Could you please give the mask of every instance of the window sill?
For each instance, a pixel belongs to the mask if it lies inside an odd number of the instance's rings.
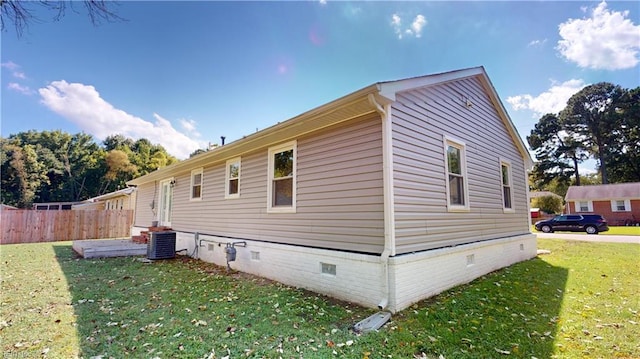
[[[448,212],[470,212],[470,207],[462,206],[448,206],[447,208]]]
[[[267,213],[296,213],[296,208],[294,207],[269,207],[271,208],[267,208]]]

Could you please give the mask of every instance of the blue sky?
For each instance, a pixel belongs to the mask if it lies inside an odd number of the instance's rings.
[[[116,132],[135,139],[144,137],[162,145],[179,159],[226,136],[228,143],[374,83],[483,65],[523,139],[544,113],[561,111],[569,97],[586,85],[606,81],[628,88],[640,87],[640,7],[637,2],[345,2],[322,1],[306,2],[122,2],[115,8],[124,21],[93,26],[79,2],[58,23],[52,20],[53,15],[31,5],[40,21],[32,23],[20,38],[11,26],[2,34],[1,131],[3,138],[20,131],[60,129],[71,133],[86,132],[99,141]]]

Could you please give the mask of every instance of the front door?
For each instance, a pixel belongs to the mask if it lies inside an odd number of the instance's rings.
[[[170,227],[171,225],[172,199],[173,195],[173,191],[172,180],[166,180],[161,182],[160,183],[160,196],[159,201],[158,222],[160,226],[165,226]]]

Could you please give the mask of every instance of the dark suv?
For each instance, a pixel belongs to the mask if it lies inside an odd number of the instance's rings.
[[[591,214],[586,214],[584,215],[560,215],[548,220],[539,221],[535,223],[536,230],[548,233],[556,231],[569,231],[580,232],[584,231],[589,234],[596,234],[600,232],[604,232],[609,230],[606,220],[601,215]]]

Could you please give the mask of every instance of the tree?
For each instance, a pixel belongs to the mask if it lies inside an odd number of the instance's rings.
[[[616,151],[611,146],[619,132],[620,116],[617,110],[617,106],[623,98],[625,91],[620,87],[604,81],[584,88],[570,98],[565,108],[559,115],[564,128],[576,141],[582,142],[582,146],[597,159],[603,184],[608,184],[607,164],[610,157]]]
[[[532,202],[532,206],[538,208],[542,211],[548,214],[552,214],[561,213],[563,208],[563,202],[561,197],[550,195],[546,195],[548,196],[543,196],[534,198]]]
[[[66,12],[70,7],[73,12],[80,2],[68,1],[56,1],[44,0],[40,1],[8,0],[0,0],[0,29],[5,32],[7,24],[13,24],[18,38],[22,35],[24,29],[28,27],[30,23],[39,20],[34,14],[36,5],[55,14],[52,19],[57,22],[64,17]],[[118,4],[114,1],[96,0],[86,0],[81,3],[85,9],[93,25],[98,25],[104,21],[110,22],[123,20],[112,8]]]
[[[530,148],[534,151],[537,162],[532,172],[532,178],[534,183],[534,187],[538,188],[543,187],[555,179],[568,183],[571,176],[575,176],[577,185],[580,185],[580,179],[578,165],[587,158],[587,154],[583,148],[581,143],[566,133],[560,120],[555,114],[546,114],[538,122],[527,138]]]
[[[606,159],[609,178],[610,182],[636,182],[640,181],[640,87],[627,91],[619,102],[616,107],[616,113],[619,117],[618,126],[616,130],[616,134],[612,140],[611,146],[612,150],[610,156]]]
[[[34,146],[30,145],[20,146],[19,141],[9,141],[2,138],[1,143],[0,160],[0,171],[2,171],[2,178],[1,182],[2,192],[2,203],[12,204],[20,208],[29,208],[36,198],[36,192],[41,184],[46,178],[43,173],[41,164],[37,160],[37,154]]]

